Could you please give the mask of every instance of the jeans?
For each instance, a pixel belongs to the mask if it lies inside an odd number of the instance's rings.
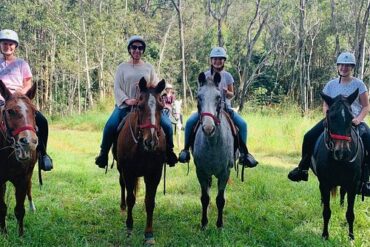
[[[103,133],[103,137],[101,145],[101,150],[104,154],[108,154],[109,151],[117,134],[117,129],[121,121],[129,112],[131,108],[130,107],[122,108],[122,109],[116,106],[108,120],[104,128]],[[167,145],[169,148],[173,148],[174,144],[173,143],[173,133],[172,124],[168,116],[162,112],[160,123],[165,133],[166,137]]]
[[[244,120],[239,114],[234,111],[230,116],[231,116],[234,123],[238,128],[239,130],[239,134],[242,141],[246,144],[247,138],[247,124]],[[199,114],[197,113],[193,113],[188,119],[185,126],[185,149],[188,149],[190,144],[190,139],[191,133],[195,125],[199,119]]]

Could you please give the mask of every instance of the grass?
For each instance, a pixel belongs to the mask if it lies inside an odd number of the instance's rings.
[[[233,170],[226,194],[226,204],[224,212],[224,229],[218,230],[215,225],[217,214],[215,199],[217,193],[214,179],[211,191],[211,201],[209,211],[209,227],[204,231],[200,231],[200,189],[196,178],[194,165],[190,162],[190,172],[187,176],[187,165],[178,165],[174,168],[167,168],[167,193],[163,196],[163,180],[158,189],[154,219],[154,230],[157,246],[370,246],[370,217],[369,198],[362,202],[358,197],[355,207],[355,242],[351,245],[347,237],[347,227],[345,219],[345,208],[339,207],[339,198],[332,199],[332,216],[329,227],[330,237],[328,241],[321,240],[322,221],[319,189],[316,177],[311,173],[308,183],[292,183],[286,178],[288,171],[298,163],[302,136],[319,118],[318,114],[303,119],[294,111],[285,114],[274,111],[262,110],[244,115],[249,125],[249,147],[260,163],[258,167],[246,170],[246,181],[242,183]],[[18,239],[13,211],[15,202],[13,186],[8,186],[7,199],[9,206],[7,221],[8,235],[0,235],[0,246],[141,246],[143,242],[143,232],[145,224],[144,189],[142,181],[134,211],[134,230],[131,239],[126,238],[124,225],[125,217],[120,214],[119,205],[120,196],[118,178],[118,173],[115,168],[106,174],[94,165],[94,158],[98,153],[102,129],[109,113],[98,110],[82,116],[65,119],[55,119],[51,125],[49,151],[55,162],[55,169],[51,172],[43,173],[44,186],[39,190],[36,170],[33,179],[33,193],[37,210],[35,214],[26,209],[25,226],[25,236]]]

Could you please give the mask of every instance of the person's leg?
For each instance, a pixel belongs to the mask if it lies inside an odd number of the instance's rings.
[[[297,182],[302,180],[307,181],[308,179],[308,171],[310,164],[310,160],[313,153],[315,144],[317,140],[321,134],[324,130],[324,124],[325,118],[318,123],[304,135],[304,137],[302,147],[302,158],[299,164],[296,168],[289,172],[288,177],[290,180],[295,181]]]
[[[166,136],[166,142],[167,146],[166,148],[167,164],[171,166],[174,166],[177,162],[177,157],[173,150],[174,146],[173,141],[173,130],[171,121],[168,115],[163,111],[162,111],[160,123]]]
[[[46,151],[48,138],[48,124],[47,119],[43,116],[41,112],[37,111],[36,110],[35,121],[36,119],[36,124],[38,129],[37,134],[39,141],[37,149],[39,154],[39,158],[38,160],[40,168],[45,171],[49,171],[53,169],[53,165],[52,160]]]
[[[199,114],[197,113],[193,113],[188,119],[186,122],[185,127],[184,145],[184,149],[180,152],[179,157],[179,162],[184,163],[188,162],[190,159],[190,154],[189,150],[191,145],[192,145],[192,132],[195,125],[198,122],[199,118]]]
[[[231,116],[233,121],[238,128],[239,129],[239,133],[240,141],[241,141],[239,150],[241,154],[239,161],[243,166],[254,167],[258,164],[258,160],[257,162],[254,157],[249,153],[247,146],[247,125],[246,121],[236,112],[234,110],[230,116]]]
[[[108,164],[108,154],[111,147],[113,143],[115,136],[117,133],[117,129],[120,122],[127,114],[129,110],[129,108],[125,108],[121,109],[117,107],[116,106],[111,115],[106,123],[104,128],[103,133],[102,141],[100,147],[101,148],[100,153],[96,158],[95,163],[97,165],[101,168],[105,168]]]
[[[370,155],[370,130],[367,124],[363,122],[362,122],[359,127],[360,129],[361,127],[361,138],[363,142],[365,150],[365,156],[364,163],[362,167],[362,179],[364,183],[362,187],[362,191],[364,195],[370,197],[370,188],[369,175]]]

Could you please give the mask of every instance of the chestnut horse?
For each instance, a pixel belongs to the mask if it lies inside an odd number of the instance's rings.
[[[24,228],[23,221],[25,213],[24,202],[27,194],[31,210],[35,210],[31,194],[31,179],[33,171],[37,158],[37,154],[36,149],[38,142],[36,131],[35,115],[36,109],[30,100],[35,96],[36,88],[36,84],[24,95],[17,92],[13,94],[9,91],[0,79],[0,94],[5,100],[5,105],[1,107],[0,124],[0,216],[0,229],[3,233],[7,232],[5,220],[7,212],[7,207],[5,203],[6,182],[9,181],[15,186],[16,204],[14,211],[18,222],[18,233],[21,237],[24,232]]]
[[[139,83],[140,93],[138,100],[138,104],[134,111],[128,114],[125,123],[118,136],[117,143],[117,167],[120,173],[121,197],[121,210],[124,211],[128,206],[126,223],[128,237],[133,229],[133,223],[132,210],[135,203],[138,178],[144,176],[146,194],[145,195],[145,206],[147,215],[147,219],[145,231],[145,240],[146,244],[154,244],[153,229],[152,230],[153,213],[155,205],[155,199],[157,188],[161,178],[162,170],[165,160],[166,146],[165,135],[160,125],[161,111],[163,107],[161,100],[160,93],[165,89],[165,81],[163,80],[158,83],[156,87],[152,87],[148,88],[146,80],[142,78]],[[127,196],[125,200],[125,188],[127,192]]]

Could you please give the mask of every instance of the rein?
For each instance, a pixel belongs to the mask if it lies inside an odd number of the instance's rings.
[[[218,126],[221,122],[219,118],[213,114],[208,112],[202,112],[200,115],[201,119],[203,118],[201,117],[207,116],[211,117]]]

